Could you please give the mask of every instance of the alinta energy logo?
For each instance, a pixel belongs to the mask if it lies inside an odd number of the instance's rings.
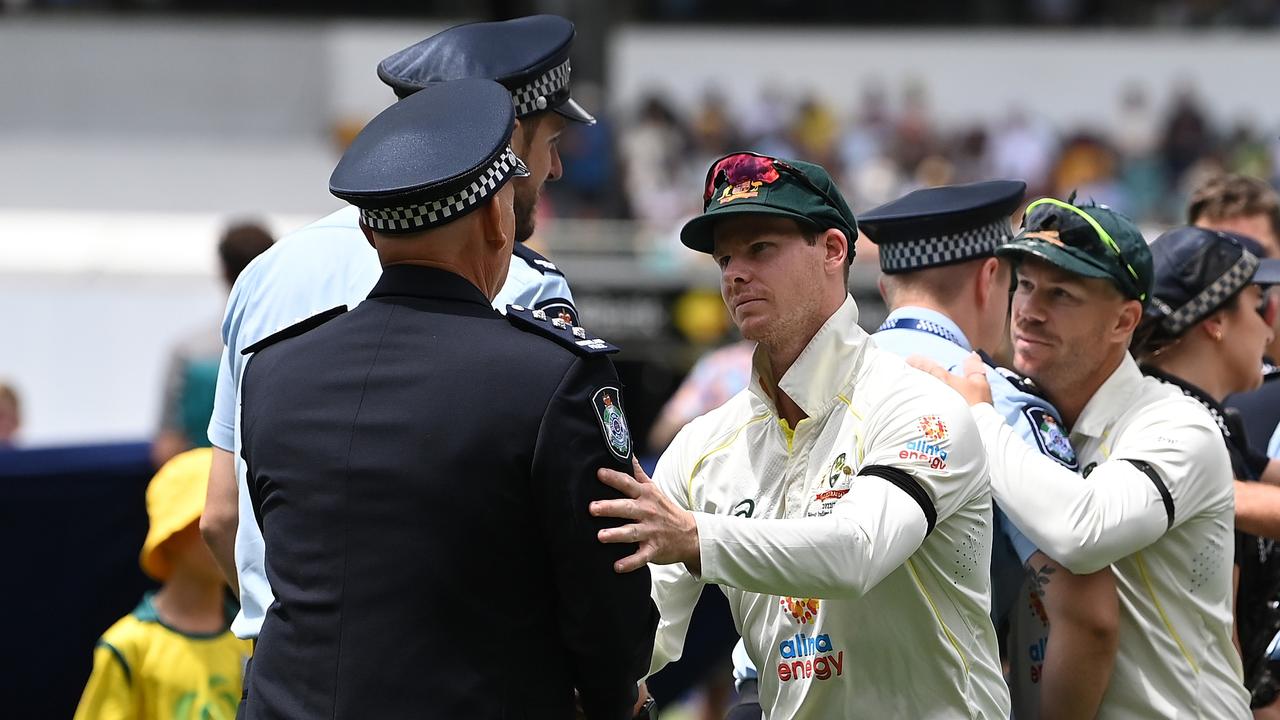
[[[899,459],[911,461],[918,460],[927,463],[930,468],[937,470],[946,469],[948,453],[940,444],[950,437],[945,423],[935,415],[922,417],[917,426],[922,436],[905,444],[899,452]]]
[[[815,678],[822,681],[843,674],[843,651],[836,651],[828,634],[808,635],[802,632],[778,644],[780,660],[777,669],[779,680],[783,682],[799,679]],[[813,598],[797,598],[785,597],[779,602],[795,621],[802,625],[815,624],[820,607],[820,600]]]

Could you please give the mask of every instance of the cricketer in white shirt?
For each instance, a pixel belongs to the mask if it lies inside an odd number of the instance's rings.
[[[684,428],[659,462],[653,480],[678,505],[695,513],[700,546],[701,576],[696,578],[683,564],[651,565],[654,598],[661,614],[651,671],[679,658],[690,616],[704,583],[718,584],[727,596],[752,663],[760,669],[760,700],[768,718],[1007,718],[1010,700],[1000,669],[990,611],[989,563],[993,533],[986,456],[964,402],[937,382],[876,347],[857,323],[857,305],[847,295],[777,384],[808,415],[791,431],[763,387],[770,385],[767,354],[757,350],[750,388]]]
[[[1240,659],[1232,641],[1232,569],[1234,499],[1231,466],[1219,429],[1204,408],[1175,388],[1143,375],[1128,354],[1088,402],[1069,433],[1085,477],[1073,473],[1024,443],[989,403],[975,405],[973,412],[992,462],[992,492],[1007,514],[1041,550],[1075,573],[1090,573],[1111,564],[1120,597],[1121,622],[1119,647],[1111,681],[1102,703],[1099,718],[1244,718],[1250,716]]]

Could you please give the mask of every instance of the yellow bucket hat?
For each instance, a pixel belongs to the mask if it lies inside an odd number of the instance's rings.
[[[199,519],[203,511],[212,459],[212,448],[200,448],[181,453],[164,464],[150,482],[145,493],[150,526],[140,554],[140,565],[146,574],[159,581],[165,580],[171,571],[170,563],[159,550],[167,540]]]

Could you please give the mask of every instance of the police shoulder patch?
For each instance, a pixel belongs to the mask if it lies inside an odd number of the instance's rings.
[[[559,315],[552,315],[549,311],[527,308],[520,305],[508,305],[505,316],[516,327],[550,339],[580,355],[609,354],[618,352],[619,348],[589,333],[584,329],[569,322]]]
[[[348,311],[347,306],[342,305],[330,309],[286,327],[247,346],[241,351],[241,355],[250,355],[286,339],[298,336],[318,327]]]
[[[1067,434],[1058,419],[1044,407],[1028,406],[1023,411],[1031,425],[1033,436],[1042,453],[1052,458],[1072,471],[1078,470],[1078,460]]]
[[[631,454],[631,439],[621,400],[621,393],[617,387],[605,386],[596,391],[591,400],[593,409],[600,423],[606,444],[613,455],[623,462],[629,462]]]

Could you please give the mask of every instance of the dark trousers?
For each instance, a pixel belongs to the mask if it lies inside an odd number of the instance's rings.
[[[237,710],[236,720],[245,720],[247,709],[247,698],[249,683],[249,676],[253,659],[251,656],[246,663],[243,681],[242,697]]]
[[[743,680],[738,689],[739,698],[736,704],[730,708],[726,716],[726,720],[761,720],[763,714],[759,703],[758,690],[758,682],[754,680]]]

